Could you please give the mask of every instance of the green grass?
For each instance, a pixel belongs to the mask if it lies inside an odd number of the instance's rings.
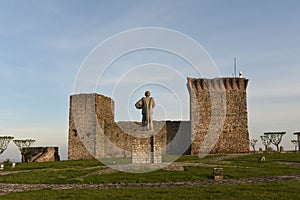
[[[13,169],[11,169],[9,168],[9,164],[6,163],[5,166],[6,170],[13,171],[28,170],[47,169],[51,169],[49,168],[56,169],[61,169],[72,168],[77,169],[91,167],[102,166],[104,165],[97,160],[95,159],[87,159],[85,160],[71,160],[67,161],[51,162],[41,162],[21,163],[17,163],[17,167]]]
[[[87,189],[80,189],[58,190],[47,189],[34,191],[27,191],[8,194],[0,197],[0,199],[15,200],[48,199],[82,199],[86,200],[103,199],[107,199],[111,200],[118,199],[175,199],[220,199],[224,200],[237,199],[266,200],[277,199],[283,200],[300,199],[300,193],[298,191],[300,187],[300,181],[289,181],[287,182],[277,182],[254,184],[228,185],[207,186],[197,187],[179,187],[157,188],[148,188],[104,189],[95,189],[91,190]]]
[[[229,159],[227,159],[231,161],[242,162],[240,161],[249,162],[255,162],[257,163],[258,158],[261,156],[265,156],[266,160],[266,162],[300,162],[300,154],[298,153],[269,153],[265,154],[250,154],[246,156],[237,157]]]
[[[212,168],[189,167],[185,167],[185,171],[173,171],[159,170],[147,173],[134,173],[118,172],[109,174],[95,175],[90,176],[85,178],[85,182],[90,183],[145,183],[168,182],[184,182],[205,180],[210,179],[210,175]]]
[[[96,190],[82,189],[56,190],[48,189],[33,191],[26,191],[0,196],[0,199],[102,199],[205,199],[300,199],[300,193],[296,192],[300,189],[300,181],[290,181],[288,182],[277,182],[254,184],[243,184],[195,187],[183,187],[149,188],[103,189]],[[73,184],[126,183],[145,183],[168,182],[190,182],[206,180],[211,180],[210,175],[214,167],[204,167],[196,166],[184,167],[184,171],[175,171],[159,170],[146,173],[136,173],[114,172],[106,174],[96,174],[106,168],[98,160],[92,159],[90,160],[69,161],[36,163],[17,163],[16,169],[10,169],[6,166],[6,171],[17,171],[15,173],[4,175],[0,175],[0,182],[5,183],[24,183],[35,184],[39,183],[66,184]],[[280,154],[276,152],[271,154],[264,154],[266,161],[261,163],[257,161],[260,154],[251,154],[211,163],[224,168],[224,179],[238,179],[243,178],[273,176],[295,174],[300,173],[300,167],[280,164],[276,162],[295,162],[300,163],[300,154],[296,153]],[[196,156],[181,156],[176,162],[204,162],[207,160]],[[122,163],[127,163],[128,159],[109,160],[108,158],[107,162]],[[175,157],[165,156],[164,161],[172,160]],[[210,155],[205,158],[217,157],[222,155]]]
[[[286,175],[300,173],[300,169],[297,167],[289,165],[278,164],[275,162],[296,162],[300,163],[300,154],[296,153],[281,154],[279,153],[273,153],[269,154],[249,154],[249,155],[232,158],[217,162],[211,162],[211,164],[216,164],[221,165],[224,169],[224,178],[239,178],[258,177]],[[258,158],[261,156],[265,156],[266,160],[265,162],[258,162]]]
[[[137,173],[115,172],[107,174],[93,174],[93,172],[101,170],[101,168],[83,169],[78,169],[54,170],[56,169],[25,171],[21,172],[12,174],[4,175],[0,176],[0,182],[5,183],[25,183],[29,184],[46,183],[53,183],[62,184],[75,183],[79,184],[84,183],[92,184],[105,183],[131,183],[154,182],[169,182],[192,181],[207,180],[213,168],[187,167],[186,166],[185,171],[173,171],[159,170],[143,174],[144,173]]]
[[[250,155],[236,157],[217,162],[208,162],[211,164],[227,165],[236,166],[253,167],[268,168],[272,168],[273,164],[277,162],[296,162],[300,163],[300,154],[296,153],[289,153],[285,154],[275,153],[271,153],[269,154],[248,154]],[[264,161],[266,162],[258,162],[258,158],[262,156],[264,156],[266,160]]]
[[[188,155],[178,156],[175,158],[177,158],[175,162],[184,162],[197,163],[202,161],[208,158],[212,158],[225,156],[225,154],[214,154],[212,155],[206,155],[205,157],[201,158],[198,157],[200,156],[194,156]],[[166,160],[170,157],[172,158],[172,156],[167,156],[163,156],[165,157],[164,160]]]
[[[97,170],[96,168],[92,169],[72,169],[60,170],[56,169],[36,170],[27,170],[23,172],[10,174],[6,175],[0,176],[0,182],[5,183],[23,183],[34,184],[43,183],[41,184],[50,183],[62,184],[65,183],[80,183],[84,180],[81,177],[93,172]]]
[[[101,162],[108,165],[119,164],[129,164],[133,161],[132,160],[131,158],[101,158],[100,161]]]
[[[105,168],[99,161],[93,159],[91,160],[68,161],[37,163],[18,163],[16,168],[11,170],[19,172],[0,176],[0,182],[5,183],[22,183],[35,184],[40,183],[63,184],[75,184],[121,183],[143,183],[166,182],[189,182],[207,180],[211,179],[210,176],[214,166],[208,167],[202,167],[198,166],[184,167],[184,171],[175,171],[159,170],[146,173],[137,173],[115,172],[104,174],[98,174],[95,172],[99,172]],[[224,179],[236,179],[254,177],[259,177],[285,175],[300,173],[300,168],[288,165],[279,164],[275,163],[279,161],[290,162],[300,162],[300,155],[295,153],[289,154],[265,154],[266,162],[261,163],[257,162],[257,158],[262,155],[252,154],[229,159],[223,161],[212,163],[224,168]],[[182,156],[179,160],[186,162],[199,162],[202,160],[195,156]],[[209,157],[219,156],[221,155],[213,155]],[[120,160],[117,162],[122,162],[125,160]]]

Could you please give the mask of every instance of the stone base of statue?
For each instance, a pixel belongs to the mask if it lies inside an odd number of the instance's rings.
[[[140,137],[136,137],[133,141],[132,144],[132,164],[157,164],[162,163],[162,155],[161,146],[159,142],[159,140],[155,140],[155,136],[151,135],[153,136],[147,137],[142,135]]]

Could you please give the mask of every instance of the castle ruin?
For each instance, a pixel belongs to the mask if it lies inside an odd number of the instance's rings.
[[[160,163],[162,155],[178,155],[182,154],[191,155],[196,155],[203,153],[244,153],[249,152],[249,143],[247,103],[247,96],[246,91],[248,83],[248,79],[242,78],[217,78],[213,79],[193,78],[187,78],[187,85],[190,96],[190,121],[154,121],[154,134],[150,135],[140,130],[141,122],[114,122],[114,102],[111,98],[98,94],[77,94],[70,96],[69,130],[68,151],[68,159],[72,160],[92,158],[127,157],[131,157],[133,163]]]

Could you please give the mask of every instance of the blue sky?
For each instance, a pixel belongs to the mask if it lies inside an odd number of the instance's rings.
[[[2,0],[0,4],[0,84],[1,88],[0,109],[0,135],[12,135],[16,138],[33,138],[37,140],[36,145],[59,145],[61,157],[65,160],[67,153],[69,95],[73,94],[73,87],[79,68],[91,50],[102,41],[115,34],[130,29],[144,27],[161,27],[175,30],[190,36],[204,47],[218,66],[221,76],[232,76],[233,57],[237,58],[238,69],[250,80],[248,89],[249,125],[250,138],[258,138],[264,131],[288,131],[283,142],[285,148],[293,148],[290,140],[295,138],[292,133],[299,130],[300,114],[299,98],[300,94],[300,36],[299,18],[300,1],[294,0],[248,0],[177,1],[66,1],[26,1]],[[158,63],[179,68],[187,63],[164,52],[144,51],[124,56],[112,64],[110,73],[116,75],[119,69],[126,69],[146,63]],[[181,111],[161,101],[157,112],[171,119],[188,119],[188,108],[184,105]],[[19,153],[12,143],[0,159],[19,159]],[[97,88],[98,93],[109,95],[112,90],[100,84]],[[129,117],[121,110],[116,115],[116,120],[125,120]],[[158,101],[164,98],[153,85],[154,95]],[[139,113],[130,112],[130,119],[139,120]],[[185,86],[178,90],[183,96],[187,93]],[[144,88],[139,88],[132,98],[136,98]],[[116,112],[121,107],[116,98]],[[121,84],[125,86],[130,76]],[[185,82],[181,78],[178,85]],[[189,74],[188,70],[183,72]]]

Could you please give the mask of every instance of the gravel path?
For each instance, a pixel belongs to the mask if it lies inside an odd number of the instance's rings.
[[[249,155],[250,154],[227,154],[229,155],[220,156],[209,158],[205,158],[201,161],[204,162],[217,162],[228,159],[237,157]]]
[[[282,176],[264,177],[255,178],[237,179],[225,179],[217,181],[211,180],[196,182],[182,182],[160,183],[141,183],[119,184],[12,184],[0,183],[0,196],[12,192],[18,192],[26,190],[38,190],[47,188],[58,189],[60,190],[65,189],[93,189],[116,188],[137,188],[170,187],[181,186],[179,187],[197,186],[220,185],[224,185],[252,183],[259,183],[272,182],[285,181],[300,180],[300,174],[295,175]]]

